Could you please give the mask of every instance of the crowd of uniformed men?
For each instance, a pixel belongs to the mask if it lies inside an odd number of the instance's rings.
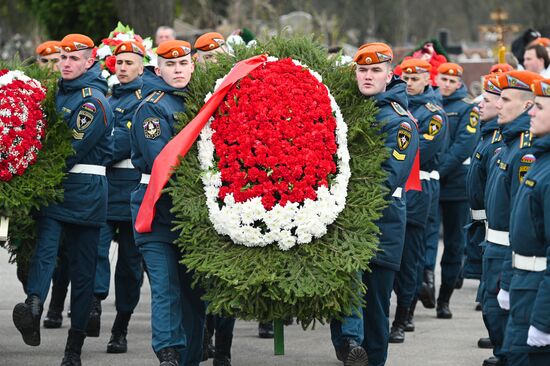
[[[388,173],[389,204],[379,222],[381,248],[362,278],[368,289],[361,318],[358,312],[331,323],[331,334],[337,358],[346,365],[385,365],[389,342],[403,343],[406,332],[415,330],[414,312],[418,299],[426,308],[436,308],[437,318],[451,319],[450,298],[464,277],[481,279],[477,299],[490,338],[479,340],[479,347],[493,348],[494,356],[484,361],[482,365],[550,365],[550,238],[550,81],[533,71],[515,70],[508,64],[495,64],[483,78],[483,93],[477,105],[469,97],[462,79],[463,67],[452,62],[439,65],[434,81],[430,77],[432,65],[424,59],[407,58],[399,65],[403,76],[393,76],[393,51],[383,42],[361,45],[354,58],[358,92],[375,101],[389,154],[382,168]],[[98,62],[92,56],[94,42],[87,36],[72,33],[59,42],[44,42],[36,50],[39,63],[62,73],[55,106],[70,128],[75,154],[68,159],[63,202],[41,209],[38,222],[38,238],[25,287],[28,298],[13,309],[13,320],[27,345],[40,345],[40,320],[51,281],[52,296],[43,327],[60,328],[67,287],[71,282],[70,312],[71,324],[61,365],[81,365],[80,356],[85,337],[99,337],[102,300],[108,296],[110,279],[109,249],[112,241],[118,242],[118,259],[115,272],[116,315],[107,349],[109,353],[126,353],[128,323],[138,302],[145,268],[151,287],[152,347],[161,365],[195,365],[212,356],[216,365],[230,365],[234,318],[210,317],[205,328],[205,306],[200,288],[191,288],[191,276],[179,262],[180,252],[173,243],[179,233],[173,231],[172,202],[166,193],[159,198],[151,233],[137,233],[132,226],[146,190],[155,158],[175,134],[175,114],[185,109],[185,93],[197,62],[207,68],[219,52],[228,52],[221,33],[205,33],[194,43],[195,57],[190,43],[175,39],[172,28],[161,27],[157,33],[157,65],[144,67],[145,48],[137,41],[126,41],[116,46],[116,76],[120,82],[109,93]],[[526,64],[548,67],[548,52],[541,44],[526,49]],[[444,227],[440,286],[436,299],[434,272],[440,225]],[[388,322],[392,289],[398,298],[394,322]],[[411,172],[419,169],[421,189],[408,187]],[[265,324],[260,327],[261,336],[272,337],[272,330]],[[215,331],[215,346],[210,342]]]

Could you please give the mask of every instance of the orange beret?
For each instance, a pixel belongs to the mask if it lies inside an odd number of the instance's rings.
[[[225,44],[225,40],[223,36],[219,33],[215,32],[209,32],[200,36],[196,41],[194,45],[195,49],[203,51],[208,51],[216,49]]]
[[[391,48],[387,45],[383,43],[376,42],[362,45],[358,50],[355,55],[353,61],[361,65],[365,65],[376,64],[386,62],[391,62],[393,58],[393,53]]]
[[[516,70],[498,75],[498,82],[500,90],[509,89],[515,89],[527,91],[532,92],[532,84],[537,80],[542,79],[541,75],[537,73],[532,72],[523,70]]]
[[[550,97],[550,79],[541,79],[534,81],[534,82],[532,86],[532,90],[535,96],[544,97]]]
[[[498,83],[498,76],[493,74],[490,74],[483,77],[483,87],[484,91],[485,91],[492,94],[499,95],[501,94],[501,90]]]
[[[61,52],[60,51],[60,46],[61,42],[57,41],[47,41],[37,46],[35,51],[37,55],[42,56],[46,56],[52,54]]]
[[[550,39],[545,37],[540,37],[536,39],[529,43],[529,46],[534,45],[540,45],[544,47],[550,47]]]
[[[64,51],[68,52],[72,52],[86,49],[90,49],[95,47],[94,43],[90,37],[80,34],[69,34],[64,37],[61,42],[61,47]]]
[[[158,47],[156,51],[158,56],[166,59],[177,58],[182,57],[188,55],[191,51],[191,46],[189,42],[180,40],[170,40],[161,43]]]
[[[132,41],[126,41],[121,43],[116,47],[114,51],[114,55],[117,55],[123,53],[134,53],[138,55],[143,56],[145,55],[145,48],[142,44],[141,42],[130,40]]]
[[[442,74],[452,76],[462,76],[463,72],[463,69],[459,64],[447,62],[440,65],[437,70],[439,74]]]
[[[405,60],[400,64],[400,68],[402,69],[403,73],[426,73],[431,71],[431,64],[426,61],[420,59],[414,58],[410,58]]]
[[[498,74],[507,72],[512,71],[515,69],[510,65],[506,63],[498,63],[500,64],[495,64],[491,66],[489,74]]]

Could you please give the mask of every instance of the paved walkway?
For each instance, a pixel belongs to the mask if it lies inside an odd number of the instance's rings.
[[[421,305],[417,311],[415,333],[407,333],[406,343],[402,344],[390,345],[388,366],[470,366],[481,365],[484,358],[490,356],[490,350],[477,349],[477,339],[486,335],[481,318],[481,313],[474,311],[477,282],[466,280],[463,289],[456,292],[452,299],[451,306],[454,316],[452,320],[442,320],[436,319],[434,310],[423,309]],[[284,366],[328,365],[336,366],[342,364],[336,360],[330,340],[330,332],[328,326],[318,324],[314,330],[304,332],[297,324],[285,328],[285,336],[286,356],[273,356],[273,341],[257,338],[257,323],[241,321],[236,324],[234,344],[232,350],[234,366],[252,366],[263,365]],[[21,366],[26,365],[39,366],[59,365],[62,357],[68,328],[66,320],[61,329],[42,329],[42,344],[38,347],[26,346],[14,326],[11,317],[13,307],[16,303],[24,300],[25,296],[15,274],[15,266],[7,263],[8,257],[7,252],[0,248],[0,365]],[[150,290],[147,281],[142,288],[141,301],[131,321],[129,331],[129,350],[127,354],[119,355],[111,355],[104,352],[110,335],[110,329],[115,315],[114,300],[112,294],[103,304],[102,330],[100,338],[88,338],[85,342],[82,361],[84,365],[159,365],[150,348]],[[213,363],[208,361],[200,364],[209,366]]]

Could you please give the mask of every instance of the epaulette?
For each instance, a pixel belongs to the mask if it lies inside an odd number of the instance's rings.
[[[429,102],[425,104],[425,107],[430,111],[434,113],[438,112],[440,110],[438,106],[430,102]]]
[[[142,98],[142,96],[141,89],[137,89],[135,92],[135,95],[138,100],[141,100]]]
[[[524,148],[529,147],[531,146],[532,138],[532,134],[529,132],[531,131],[525,131],[521,133],[520,140],[520,149]]]
[[[88,87],[84,88],[83,87],[81,91],[82,93],[82,97],[84,98],[92,96],[92,89]]]
[[[146,101],[149,102],[156,104],[165,94],[164,92],[160,91],[155,91],[155,92],[151,94],[147,97]]]
[[[468,104],[474,104],[474,99],[470,98],[471,97],[466,97],[462,99],[462,101]]]
[[[392,100],[391,105],[397,114],[403,116],[409,116],[409,115],[405,109],[398,103]]]
[[[491,139],[491,144],[493,144],[502,140],[502,135],[499,129],[496,129],[493,134],[492,141]]]

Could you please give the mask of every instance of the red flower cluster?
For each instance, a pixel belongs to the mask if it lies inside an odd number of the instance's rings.
[[[215,148],[222,180],[218,198],[222,199],[231,192],[238,203],[254,197],[261,197],[263,205],[268,211],[277,203],[284,207],[287,202],[302,202],[306,199],[316,199],[315,191],[320,185],[328,186],[329,175],[336,173],[335,155],[337,150],[335,135],[336,124],[326,87],[311,75],[308,70],[294,64],[290,58],[273,62],[269,62],[253,71],[230,90],[211,124],[214,133],[212,138]]]
[[[110,72],[111,74],[115,74],[116,58],[116,56],[110,55],[112,56],[108,56],[105,60],[105,65]]]
[[[45,134],[46,121],[40,104],[46,97],[45,90],[32,83],[27,83],[17,79],[10,83],[0,88],[0,181],[10,181],[14,175],[22,175],[28,167],[36,161],[37,154],[42,146],[41,141]],[[5,75],[9,70],[0,70],[0,76]]]

